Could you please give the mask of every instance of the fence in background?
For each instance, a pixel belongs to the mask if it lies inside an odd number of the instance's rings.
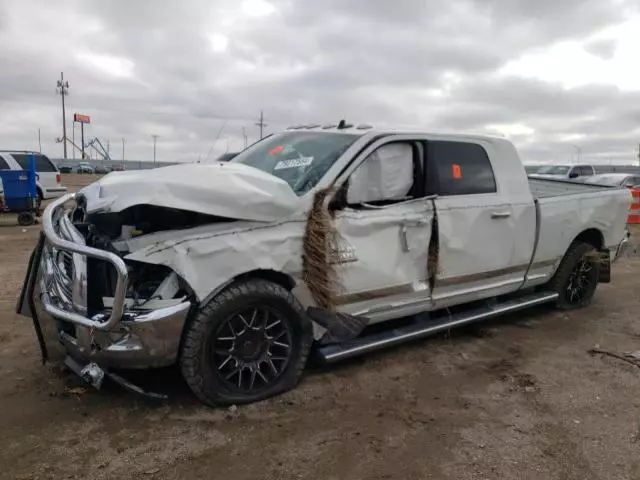
[[[98,166],[107,166],[111,167],[124,165],[125,170],[136,170],[153,169],[154,165],[152,161],[122,160],[103,161],[101,160],[86,160],[82,161],[78,159],[74,160],[69,159],[65,160],[60,158],[50,158],[52,162],[59,167],[62,165],[69,165],[75,170],[79,163],[87,163],[95,167]],[[177,162],[156,162],[156,167],[162,167],[176,164]]]

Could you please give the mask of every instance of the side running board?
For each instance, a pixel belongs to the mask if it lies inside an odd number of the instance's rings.
[[[416,323],[391,330],[360,337],[343,343],[324,346],[317,350],[318,358],[325,363],[332,363],[426,337],[454,328],[506,314],[555,301],[559,295],[554,292],[539,292],[514,299],[449,316],[444,319],[433,321],[420,321]]]

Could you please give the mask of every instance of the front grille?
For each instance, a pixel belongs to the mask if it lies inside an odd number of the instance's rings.
[[[70,252],[62,251],[61,254],[63,263],[63,267],[65,275],[70,279],[73,279],[73,258],[71,253]]]
[[[47,250],[49,261],[50,276],[47,283],[50,295],[56,299],[62,308],[73,311],[81,311],[86,309],[86,291],[74,291],[74,284],[77,289],[78,279],[85,275],[86,267],[86,259],[81,255],[50,246]],[[80,237],[78,233],[74,232],[74,228],[67,216],[62,215],[54,219],[54,228],[59,237],[65,240],[76,243]]]

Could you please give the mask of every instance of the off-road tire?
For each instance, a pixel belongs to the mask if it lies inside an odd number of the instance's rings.
[[[571,310],[585,307],[590,304],[597,287],[599,276],[599,264],[597,256],[597,250],[590,244],[582,242],[574,242],[569,248],[561,262],[554,276],[547,286],[547,289],[558,293],[560,296],[556,302],[556,307],[562,310]],[[576,268],[585,258],[590,256],[593,257],[589,261],[592,267],[588,274],[590,283],[585,294],[577,301],[571,302],[568,293],[568,289],[572,274]]]
[[[185,327],[179,361],[183,377],[198,399],[209,406],[252,403],[280,394],[295,387],[299,380],[305,367],[313,339],[311,321],[306,315],[302,306],[293,294],[281,285],[263,279],[248,279],[231,285],[194,313],[191,319]],[[263,305],[277,311],[290,325],[292,333],[292,348],[288,364],[279,377],[270,386],[255,393],[240,393],[230,390],[218,376],[209,349],[210,342],[220,324],[225,321],[236,312],[243,311],[253,305],[258,306]]]

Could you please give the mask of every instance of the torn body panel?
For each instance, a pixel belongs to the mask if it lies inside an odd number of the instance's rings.
[[[326,258],[326,262],[333,262],[342,288],[333,300],[335,309],[348,314],[366,316],[368,312],[399,302],[423,301],[429,298],[428,277],[428,252],[434,208],[429,200],[421,199],[380,208],[359,210],[346,209],[338,214],[332,223],[337,236]],[[206,232],[204,227],[199,227],[197,234],[170,239],[163,235],[163,239],[127,255],[125,259],[164,265],[172,269],[191,286],[200,302],[205,301],[233,279],[250,272],[264,270],[284,273],[297,280],[296,294],[305,307],[317,306],[317,300],[302,280],[303,274],[303,244],[307,222],[302,218],[274,224],[256,224],[240,230]],[[144,237],[132,240],[140,245]]]

